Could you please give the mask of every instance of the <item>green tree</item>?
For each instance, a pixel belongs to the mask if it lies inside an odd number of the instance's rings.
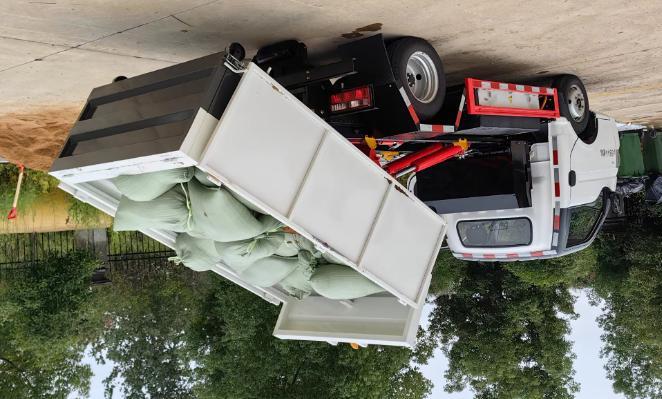
[[[604,330],[602,338],[604,342],[602,354],[607,360],[605,367],[609,378],[613,380],[614,391],[622,393],[629,398],[662,398],[662,316],[660,312],[662,301],[662,243],[660,231],[652,225],[647,228],[631,225],[624,231],[602,235],[595,245],[598,256],[599,268],[593,290],[597,298],[601,299],[604,313],[597,321]]]
[[[362,398],[423,398],[430,392],[431,384],[410,362],[420,354],[404,348],[373,346],[354,351],[347,345],[332,346],[326,343],[280,340],[273,337],[272,332],[279,309],[266,303],[251,293],[219,278],[215,278],[214,287],[205,298],[192,331],[191,343],[196,347],[201,359],[198,375],[197,394],[202,398]],[[425,356],[421,355],[419,360],[426,361]]]
[[[0,373],[0,397],[15,398],[66,398],[72,391],[87,396],[91,374],[90,367],[81,363],[84,350],[98,326],[94,311],[89,302],[91,295],[89,283],[92,270],[96,267],[97,261],[84,252],[74,252],[60,257],[54,255],[42,262],[0,282]]]
[[[581,251],[557,258],[541,260],[532,260],[525,262],[516,262],[504,263],[502,266],[512,273],[525,283],[542,287],[555,287],[560,286],[576,288],[590,286],[595,275],[597,267],[597,257],[596,252],[593,247],[589,247]]]
[[[186,341],[186,334],[191,330],[191,320],[199,302],[200,276],[181,267],[169,266],[161,268],[142,268],[122,273],[113,273],[113,284],[101,300],[104,310],[105,329],[93,346],[93,351],[98,362],[114,361],[113,371],[104,381],[107,397],[112,397],[119,380],[123,381],[119,388],[125,398],[192,398],[194,352],[190,351]]]
[[[559,312],[573,318],[573,299],[569,291],[562,286],[552,287],[541,287],[524,282],[497,263],[456,262],[449,266],[459,269],[454,272],[458,279],[451,285],[452,289],[437,297],[434,310],[431,315],[428,333],[439,341],[449,361],[449,368],[445,374],[447,382],[445,389],[449,392],[461,391],[469,387],[475,392],[477,398],[570,398],[579,387],[573,379],[571,344],[565,337],[569,330],[568,321],[558,316]],[[438,267],[450,267],[441,263]]]

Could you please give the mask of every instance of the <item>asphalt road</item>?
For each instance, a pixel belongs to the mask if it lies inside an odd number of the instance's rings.
[[[662,28],[659,21],[662,5],[659,0],[624,1],[529,1],[513,0],[495,1],[297,0],[254,1],[167,0],[148,2],[131,0],[55,0],[33,1],[3,0],[0,6],[0,115],[11,112],[36,112],[43,107],[68,107],[80,105],[93,87],[110,82],[117,74],[130,76],[221,50],[232,41],[240,41],[250,50],[277,40],[296,38],[306,42],[312,51],[337,45],[358,36],[380,32],[388,36],[401,35],[421,36],[432,42],[441,55],[451,82],[467,76],[507,80],[549,73],[574,73],[585,79],[592,108],[626,122],[662,124]]]

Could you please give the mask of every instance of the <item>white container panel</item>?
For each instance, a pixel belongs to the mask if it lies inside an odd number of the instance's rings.
[[[342,254],[353,262],[357,263],[379,210],[380,205],[389,185],[378,169],[371,167],[369,158],[352,148],[348,148],[348,143],[344,138],[329,134],[322,144],[294,206],[290,218],[332,249]]]
[[[418,304],[422,303],[427,292],[424,286],[426,278],[431,272],[438,252],[445,233],[445,225],[437,219],[429,217],[429,209],[415,201],[406,194],[391,186],[390,192],[385,201],[379,217],[359,265],[360,270],[384,287],[397,287],[398,291]]]
[[[302,300],[290,301],[284,304],[274,331],[274,336],[284,339],[309,340],[324,341],[332,343],[345,342],[357,343],[363,346],[371,344],[405,346],[411,346],[415,344],[416,335],[422,308],[414,308],[401,305],[395,297],[381,296],[374,296],[357,299],[347,304],[317,296],[312,296]]]
[[[262,79],[246,79],[246,74],[241,81],[207,147],[201,163],[201,168],[222,172],[224,180],[250,193],[257,199],[268,204],[275,210],[285,215],[289,210],[324,134],[325,126],[314,119],[301,117],[301,110],[293,103],[297,100],[279,93],[282,88],[272,85],[265,85]]]

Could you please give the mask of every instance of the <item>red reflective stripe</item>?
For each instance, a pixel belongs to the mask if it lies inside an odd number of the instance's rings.
[[[543,251],[533,251],[535,252],[531,252],[531,256],[534,257],[543,256]]]
[[[526,85],[524,87],[524,91],[527,92],[533,92],[532,86]]]
[[[473,258],[473,255],[468,253],[464,253],[461,255],[465,258]]]
[[[560,216],[554,216],[554,222],[553,229],[555,230],[559,230],[560,226]]]
[[[434,132],[443,132],[444,130],[444,126],[442,125],[431,125],[433,133]]]
[[[494,254],[485,254],[482,256],[486,259],[492,259],[496,258],[496,255]]]
[[[555,188],[555,195],[556,197],[560,197],[560,184],[559,182],[555,182],[554,186]]]
[[[557,150],[553,150],[553,165],[558,165],[559,163],[558,156],[558,152]]]
[[[461,119],[462,113],[462,109],[460,109],[457,114],[456,117],[455,123],[454,125],[456,129],[459,128],[459,124]]]
[[[499,83],[497,82],[489,82],[491,86],[492,89],[499,89],[500,87]]]
[[[413,105],[409,105],[408,108],[410,115],[414,121],[415,124],[419,124],[420,121],[414,109]]]
[[[517,258],[520,256],[516,253],[509,253],[505,256],[507,256],[507,258]]]

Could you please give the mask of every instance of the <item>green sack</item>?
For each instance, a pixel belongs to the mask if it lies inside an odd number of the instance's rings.
[[[326,263],[342,265],[345,265],[345,262],[344,262],[327,252],[327,253],[322,254],[321,256],[326,262]]]
[[[194,169],[194,176],[196,180],[197,181],[203,185],[207,187],[218,187],[218,185],[210,181],[207,177],[207,173],[202,171],[201,169],[195,168]]]
[[[189,211],[187,207],[187,197],[183,185],[178,185],[173,188],[162,195],[153,200],[145,202],[137,202],[123,196],[120,201],[115,216],[113,225],[114,231],[129,231],[149,229],[162,229],[177,232],[183,232],[187,231],[187,224],[189,217]]]
[[[266,214],[266,212],[242,197],[238,194],[233,192],[231,192],[235,199],[252,211],[261,214]]]
[[[283,233],[284,238],[283,242],[280,247],[276,250],[275,254],[279,256],[290,257],[297,256],[301,249],[299,246],[294,234],[288,233]]]
[[[115,177],[112,181],[120,192],[125,196],[134,201],[150,201],[155,199],[171,189],[178,183],[185,183],[190,181],[194,174],[194,168],[189,167],[135,175],[127,175]]]
[[[280,221],[269,215],[259,215],[258,218],[262,227],[261,228],[261,233],[269,233],[282,232],[282,228],[284,227],[284,224],[280,222]]]
[[[187,234],[178,234],[175,243],[174,249],[177,255],[175,258],[169,258],[177,264],[182,264],[196,271],[208,271],[221,260],[215,248],[214,241],[210,240],[192,237]]]
[[[188,183],[191,211],[191,220],[189,234],[196,237],[206,238],[222,242],[229,242],[247,239],[257,236],[264,231],[263,224],[254,216],[252,212],[233,197],[231,193],[224,188],[214,188],[206,187],[195,180]]]
[[[307,251],[300,251],[297,256],[298,261],[296,269],[281,281],[280,284],[283,289],[291,295],[299,299],[302,299],[312,293],[312,286],[310,281],[316,261],[312,254]]]
[[[240,273],[240,277],[245,281],[260,287],[270,287],[278,283],[292,273],[297,268],[299,261],[297,257],[291,258],[279,257],[274,255],[256,261],[251,265]]]
[[[317,293],[327,298],[337,300],[346,300],[359,298],[385,291],[384,289],[374,283],[350,267],[336,264],[325,264],[317,267],[311,278],[311,286]]]
[[[265,234],[252,239],[233,242],[215,242],[215,248],[216,252],[224,263],[236,272],[240,273],[254,263],[259,260],[273,255],[282,244],[284,240],[284,233],[276,233],[274,234]]]

